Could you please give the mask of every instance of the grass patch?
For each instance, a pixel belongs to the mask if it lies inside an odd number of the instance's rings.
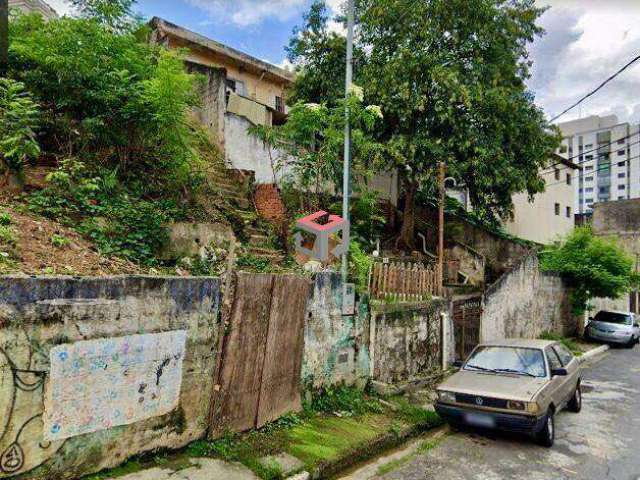
[[[576,356],[580,356],[584,353],[580,346],[576,343],[575,339],[561,336],[561,335],[550,332],[543,332],[539,338],[543,340],[547,340],[560,342]]]
[[[176,469],[176,458],[186,462],[193,457],[210,457],[243,464],[263,480],[279,480],[283,478],[283,472],[277,462],[260,462],[265,457],[286,453],[299,459],[304,465],[304,469],[311,472],[324,465],[353,457],[361,457],[378,440],[391,433],[397,435],[411,427],[427,428],[441,423],[437,414],[424,410],[401,397],[389,399],[396,405],[393,409],[382,405],[376,397],[367,395],[359,389],[343,386],[338,386],[312,393],[310,401],[305,403],[303,412],[288,414],[260,429],[241,434],[228,434],[214,441],[202,440],[193,443],[170,459],[160,454],[141,456],[114,470],[89,477],[86,480],[102,480],[135,472],[145,468],[159,467]]]
[[[375,415],[366,415],[356,418],[343,418],[323,416],[319,416],[294,428],[288,432],[288,439],[287,452],[304,462],[308,469],[312,470],[322,462],[338,460],[361,445],[370,442],[378,436],[389,431],[391,420],[386,416],[377,414]]]

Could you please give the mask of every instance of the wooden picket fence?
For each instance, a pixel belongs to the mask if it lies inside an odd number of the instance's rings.
[[[427,266],[421,263],[408,263],[394,262],[386,263],[376,262],[372,268],[369,283],[369,292],[372,299],[402,301],[421,301],[441,294],[438,283],[437,266]]]

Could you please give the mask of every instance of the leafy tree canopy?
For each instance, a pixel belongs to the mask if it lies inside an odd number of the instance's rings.
[[[525,86],[531,64],[528,58],[527,47],[543,30],[535,23],[543,11],[535,6],[534,0],[418,0],[360,0],[358,4],[357,50],[362,56],[356,63],[357,82],[364,88],[367,101],[381,106],[386,120],[377,134],[387,148],[386,168],[397,168],[401,176],[406,205],[402,233],[403,244],[412,245],[414,240],[413,211],[416,192],[424,186],[435,182],[437,163],[444,160],[447,164],[447,176],[453,176],[468,187],[472,203],[481,216],[490,220],[510,216],[512,209],[512,195],[519,191],[533,195],[545,189],[538,171],[549,163],[549,156],[559,143],[559,135],[548,123]],[[294,92],[312,91],[314,95],[335,98],[340,85],[338,63],[344,63],[340,40],[326,30],[327,17],[320,1],[312,7],[305,26],[291,41],[300,71]],[[334,67],[326,69],[324,61]]]
[[[133,11],[133,6],[136,0],[71,0],[72,5],[78,10],[83,17],[93,19],[106,26],[113,31],[120,31],[132,29],[138,24],[138,18]]]
[[[634,260],[617,244],[615,240],[594,236],[590,227],[582,227],[576,229],[564,240],[541,254],[541,265],[544,270],[556,272],[563,276],[574,289],[573,298],[573,305],[576,315],[584,312],[588,305],[588,301],[593,298],[618,298],[638,283],[637,275],[633,272]]]
[[[315,0],[309,11],[304,17],[304,26],[295,28],[287,48],[288,59],[297,69],[297,79],[288,95],[288,99],[292,105],[298,102],[309,103],[324,103],[330,105],[334,105],[345,96],[346,39],[329,28],[330,19],[327,6],[323,0]],[[359,66],[365,59],[364,51],[356,44],[354,51],[354,63]],[[359,70],[355,69],[355,82],[359,83]]]

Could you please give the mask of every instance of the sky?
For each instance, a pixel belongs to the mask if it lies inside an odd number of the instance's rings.
[[[527,84],[535,95],[536,102],[551,118],[598,85],[603,80],[640,53],[640,0],[536,0],[537,5],[550,7],[539,20],[547,34],[530,46],[531,57],[534,62],[533,75]],[[286,65],[284,49],[294,27],[302,22],[302,16],[307,10],[312,0],[139,0],[137,10],[146,17],[159,16],[277,65]],[[590,115],[616,114],[621,121],[640,122],[640,61],[594,97],[562,118],[563,121]],[[65,0],[46,0],[61,14],[73,13]],[[330,7],[336,12],[344,0],[328,0]]]

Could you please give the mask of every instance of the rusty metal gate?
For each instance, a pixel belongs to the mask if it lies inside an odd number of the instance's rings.
[[[215,390],[215,400],[210,422],[212,436],[216,437],[228,431],[236,432],[260,427],[287,412],[301,409],[300,382],[304,337],[304,320],[310,283],[307,279],[292,276],[237,273],[234,300],[227,318]]]
[[[464,360],[478,344],[480,340],[480,327],[482,312],[482,296],[453,301],[453,312],[454,336],[456,347],[456,360]]]

